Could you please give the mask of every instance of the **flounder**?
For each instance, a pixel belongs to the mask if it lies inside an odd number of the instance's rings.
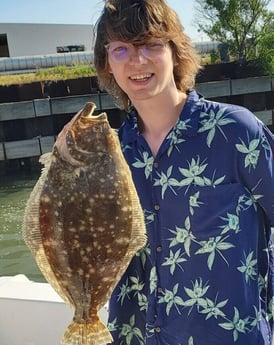
[[[101,321],[97,313],[107,302],[113,290],[133,257],[146,243],[145,226],[143,213],[129,168],[123,156],[117,134],[109,125],[106,113],[92,115],[96,106],[92,103],[87,103],[61,131],[51,152],[40,157],[44,166],[41,175],[32,192],[26,206],[23,228],[23,236],[45,278],[62,298],[74,308],[74,318],[64,333],[61,343],[67,345],[98,345],[112,342],[112,338],[106,327]]]

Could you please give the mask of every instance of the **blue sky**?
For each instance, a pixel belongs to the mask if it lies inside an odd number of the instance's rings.
[[[103,6],[104,0],[18,0],[0,0],[0,23],[41,23],[90,24],[95,22],[98,17]],[[195,27],[195,12],[194,7],[195,1],[185,0],[167,0],[170,6],[178,13],[186,32],[191,38],[193,40],[200,41],[204,38],[197,31]]]
[[[90,24],[95,22],[99,15],[104,3],[104,0],[0,0],[0,23],[43,23],[78,24]],[[193,41],[202,41],[207,39],[205,34],[198,33],[195,24],[195,0],[167,0],[168,4],[178,13],[186,32],[189,35]],[[271,4],[268,8],[274,11],[274,0],[271,0]]]

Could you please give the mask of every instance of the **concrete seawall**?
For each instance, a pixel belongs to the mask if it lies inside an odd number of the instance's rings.
[[[25,165],[27,159],[32,158],[37,159],[43,153],[51,151],[56,136],[62,128],[69,120],[72,116],[82,108],[86,102],[95,102],[98,112],[106,111],[108,115],[112,127],[117,128],[123,120],[124,116],[124,112],[118,109],[112,97],[105,93],[95,92],[93,93],[63,97],[51,97],[20,102],[0,103],[0,163],[4,164],[8,161],[19,160],[19,165]],[[274,77],[263,76],[243,79],[230,79],[197,84],[196,89],[207,98],[213,100],[241,105],[249,109],[268,126],[274,132]],[[25,164],[21,164],[23,159]]]

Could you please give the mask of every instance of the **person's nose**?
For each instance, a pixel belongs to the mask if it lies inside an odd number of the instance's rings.
[[[129,55],[129,62],[133,64],[143,64],[147,63],[147,58],[143,55],[142,48],[140,47],[132,47],[132,48]]]

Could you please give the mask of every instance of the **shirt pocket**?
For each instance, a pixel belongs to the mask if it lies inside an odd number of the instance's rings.
[[[191,186],[189,190],[190,196],[189,200],[191,213],[190,219],[191,227],[191,231],[196,239],[207,239],[211,237],[219,236],[229,232],[231,235],[231,232],[238,233],[240,230],[240,222],[241,212],[246,211],[252,208],[254,213],[254,208],[252,205],[252,198],[248,190],[244,188],[244,186],[238,183],[232,183],[213,187],[203,187]]]

